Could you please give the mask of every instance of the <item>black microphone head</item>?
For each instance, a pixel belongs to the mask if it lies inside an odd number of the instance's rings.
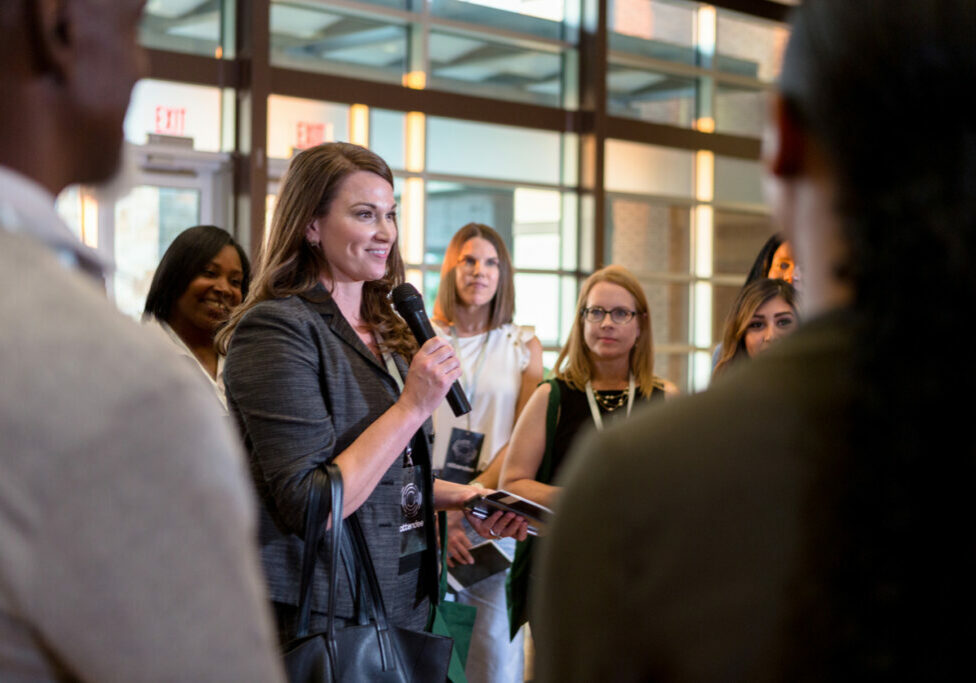
[[[392,290],[392,299],[394,306],[398,312],[402,313],[421,311],[425,310],[423,298],[416,288],[410,283],[403,283]]]

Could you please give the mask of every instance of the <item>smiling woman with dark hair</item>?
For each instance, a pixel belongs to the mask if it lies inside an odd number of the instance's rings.
[[[144,308],[144,320],[158,325],[181,352],[195,361],[213,384],[219,400],[226,407],[222,374],[223,356],[217,352],[214,342],[216,333],[227,320],[232,309],[241,303],[248,290],[250,265],[244,250],[226,231],[212,225],[200,225],[183,231],[165,252],[155,273]]]

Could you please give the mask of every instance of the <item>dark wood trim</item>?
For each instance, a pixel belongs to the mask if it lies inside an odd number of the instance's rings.
[[[221,60],[213,57],[151,49],[146,49],[149,64],[147,77],[154,79],[225,88],[239,88],[241,82],[238,63],[233,60]]]
[[[606,208],[604,183],[605,157],[605,144],[608,118],[606,109],[607,91],[607,0],[584,0],[582,28],[579,46],[579,93],[581,110],[579,152],[580,206],[579,215],[582,221],[588,216],[593,221],[593,268],[604,266],[605,254]],[[579,264],[584,270],[590,264]]]
[[[789,18],[792,7],[768,0],[708,0],[709,3],[719,8],[726,9],[761,18],[785,23]]]
[[[237,95],[237,140],[235,158],[234,191],[236,202],[235,227],[238,235],[247,234],[252,259],[263,241],[268,177],[266,148],[268,134],[267,100],[271,91],[270,44],[270,0],[236,0],[237,22],[237,43],[241,82]]]
[[[755,160],[759,158],[761,144],[759,139],[725,134],[711,134],[690,129],[618,117],[608,117],[606,126],[607,130],[607,137],[649,144],[692,150],[710,150],[719,155]]]
[[[336,75],[310,72],[281,68],[271,68],[271,90],[276,94],[350,104],[359,104],[400,111],[421,111],[428,115],[463,119],[481,122],[567,132],[575,132],[578,128],[578,113],[557,108],[443,91],[410,89],[397,84],[367,81]]]

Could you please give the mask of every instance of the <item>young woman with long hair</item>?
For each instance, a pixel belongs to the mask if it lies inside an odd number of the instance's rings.
[[[434,328],[454,346],[462,365],[462,383],[473,409],[467,415],[456,418],[444,402],[434,413],[434,466],[453,481],[495,488],[516,419],[543,376],[542,346],[530,327],[514,326],[514,280],[511,259],[502,237],[489,226],[470,222],[455,233],[446,250],[433,318]],[[507,573],[501,571],[457,592],[457,601],[479,607],[466,663],[468,682],[518,683],[524,674],[523,636],[509,637],[505,586]],[[471,563],[472,530],[459,511],[448,512],[448,552],[451,563]],[[516,550],[513,538],[496,541],[509,556]]]
[[[332,461],[342,469],[345,492],[343,516],[355,516],[372,554],[388,615],[393,624],[417,630],[425,625],[430,599],[436,599],[437,569],[433,508],[460,508],[478,489],[431,479],[426,421],[461,372],[450,343],[436,337],[417,348],[404,322],[395,314],[388,297],[392,288],[403,281],[392,174],[384,161],[367,149],[347,143],[328,143],[300,152],[291,163],[280,192],[268,239],[260,255],[250,294],[217,340],[227,349],[225,376],[229,405],[245,437],[257,489],[262,501],[261,552],[283,642],[293,637],[310,471]],[[329,605],[327,568],[320,562],[316,574],[311,628],[322,626],[329,612],[347,620],[354,614],[352,589],[340,576],[337,603]],[[525,534],[524,521],[498,516],[470,523],[486,535]]]
[[[794,332],[798,324],[796,292],[792,285],[783,280],[763,278],[746,285],[740,291],[726,320],[722,341],[722,353],[713,371],[713,378],[722,374],[732,365],[746,358],[751,358],[768,349],[773,342]]]

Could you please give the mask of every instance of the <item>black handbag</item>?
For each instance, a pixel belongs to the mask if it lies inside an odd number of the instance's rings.
[[[342,521],[341,514],[335,514],[331,531],[329,605],[334,605],[337,592],[337,575],[340,554],[351,587],[355,586],[356,613],[353,625],[337,629],[330,611],[325,632],[309,634],[312,587],[317,552],[323,536],[323,527],[331,510],[342,511],[342,479],[338,466],[327,464],[325,473],[318,469],[313,472],[308,505],[296,637],[285,646],[284,665],[290,683],[358,683],[364,681],[383,683],[442,683],[446,680],[453,644],[450,638],[389,625],[375,570],[361,527],[355,514]]]

